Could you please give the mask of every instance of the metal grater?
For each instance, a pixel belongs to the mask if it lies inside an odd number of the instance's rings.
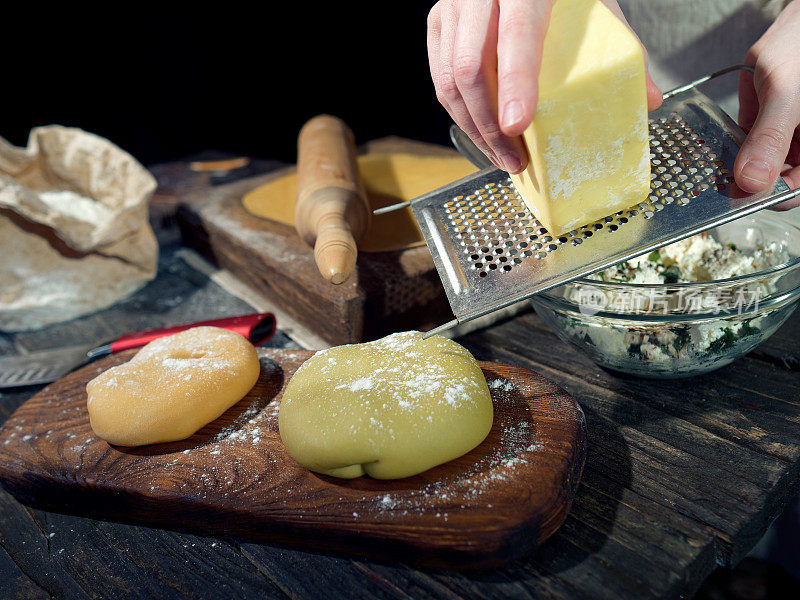
[[[550,234],[527,208],[506,173],[492,166],[410,201],[377,211],[383,213],[410,205],[434,261],[455,319],[427,333],[431,335],[503,308],[547,290],[798,195],[800,190],[790,190],[780,177],[771,191],[746,196],[733,182],[733,163],[746,134],[719,106],[694,88],[701,83],[733,70],[752,68],[734,65],[666,93],[661,108],[650,113],[651,191],[647,199],[635,206],[557,237]]]

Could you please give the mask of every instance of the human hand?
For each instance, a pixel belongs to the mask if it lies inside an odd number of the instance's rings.
[[[780,173],[792,189],[800,187],[800,98],[800,0],[794,0],[782,12],[773,24],[749,51],[745,58],[745,64],[754,66],[754,73],[742,71],[739,78],[739,123],[748,135],[738,154],[734,166],[735,182],[743,190],[752,194],[770,188]],[[777,208],[785,210],[800,205],[800,197],[780,204]]]
[[[428,52],[430,68],[438,99],[454,120],[495,165],[511,173],[520,173],[527,165],[527,154],[519,137],[533,120],[538,98],[538,82],[543,42],[554,0],[440,0],[431,10],[428,19]],[[648,104],[650,111],[661,104],[662,94],[647,74]],[[615,0],[601,0],[623,23],[628,24]]]

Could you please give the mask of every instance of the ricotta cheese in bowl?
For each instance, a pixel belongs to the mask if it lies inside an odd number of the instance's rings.
[[[774,212],[762,211],[710,231],[702,233],[601,271],[586,278],[535,296],[531,301],[537,311],[560,338],[572,344],[602,366],[636,376],[660,378],[686,377],[707,372],[727,364],[750,351],[775,332],[795,308],[800,297],[800,231]]]

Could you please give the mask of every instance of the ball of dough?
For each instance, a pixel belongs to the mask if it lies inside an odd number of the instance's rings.
[[[366,474],[376,478],[389,479],[411,476],[467,453],[486,437],[492,427],[493,411],[491,396],[481,369],[470,353],[456,342],[439,336],[423,339],[420,332],[401,332],[373,342],[335,347],[315,354],[300,367],[286,387],[279,410],[279,428],[282,441],[290,455],[302,465],[316,472],[351,479]]]
[[[101,438],[114,445],[135,446],[181,440],[190,436],[202,427],[217,418],[247,394],[259,378],[260,365],[255,348],[243,336],[221,328],[202,326],[152,341],[145,346],[128,362],[101,373],[87,384],[87,405],[92,429]]]

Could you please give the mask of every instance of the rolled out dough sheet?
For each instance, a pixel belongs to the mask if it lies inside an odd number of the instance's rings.
[[[467,160],[459,156],[424,156],[399,153],[362,155],[358,157],[358,165],[371,207],[374,209],[409,200],[475,172],[476,168]],[[425,244],[410,208],[405,208],[385,215],[373,216],[370,228],[358,245],[360,251],[377,252],[400,250]],[[297,173],[292,173],[256,188],[244,196],[243,203],[248,211],[257,216],[293,226],[297,184]]]

